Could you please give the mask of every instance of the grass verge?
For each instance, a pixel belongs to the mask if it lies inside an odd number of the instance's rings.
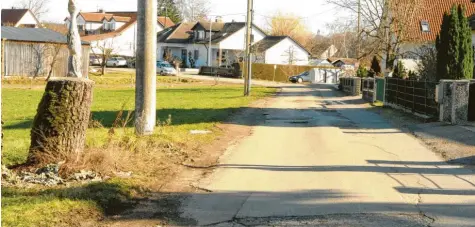
[[[134,90],[112,85],[107,88],[95,88],[92,112],[93,120],[97,123],[87,131],[86,151],[80,161],[73,164],[71,171],[80,169],[93,170],[112,178],[105,182],[49,188],[36,187],[28,189],[11,187],[2,187],[2,226],[73,226],[85,221],[96,221],[108,215],[116,214],[134,205],[135,201],[150,191],[157,191],[162,184],[173,177],[176,165],[184,161],[198,157],[203,153],[198,147],[212,141],[223,133],[214,125],[227,119],[230,115],[258,99],[274,93],[275,89],[254,87],[252,97],[246,98],[242,96],[242,87],[238,85],[203,86],[190,82],[193,86],[157,89],[157,116],[160,122],[153,137],[135,137],[132,125],[125,118],[134,106]],[[29,89],[27,85],[23,88],[3,88],[4,150],[2,160],[7,166],[22,163],[26,160],[29,143],[29,133],[36,109],[43,93],[43,88]],[[191,135],[189,130],[209,130],[213,133],[202,135]],[[134,172],[131,178],[118,178],[117,172]],[[118,113],[122,113],[122,117],[117,121]]]

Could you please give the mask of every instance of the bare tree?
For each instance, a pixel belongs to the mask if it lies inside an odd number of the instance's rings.
[[[308,42],[312,39],[313,35],[309,31],[302,18],[292,14],[281,13],[280,11],[275,13],[272,17],[267,20],[267,28],[270,35],[277,36],[289,36],[304,46],[306,46]]]
[[[48,5],[50,1],[51,0],[22,0],[18,2],[15,7],[19,8],[28,9],[34,14],[36,18],[41,19],[41,17],[45,14],[49,12],[49,8]]]
[[[49,71],[47,76],[46,81],[49,81],[56,66],[57,65],[60,52],[63,50],[63,46],[64,45],[55,43],[56,44],[50,44],[49,48],[48,49],[46,57],[48,62]]]
[[[327,24],[327,27],[330,32],[329,36],[332,44],[338,49],[337,57],[352,58],[357,58],[358,35],[356,31],[356,26],[354,23],[354,21],[349,18],[338,18],[334,22]]]
[[[107,39],[105,40],[101,40],[93,42],[91,46],[93,50],[94,56],[99,57],[100,55],[101,63],[100,61],[101,71],[101,75],[105,75],[106,71],[107,60],[116,53],[116,50],[114,44],[114,39]],[[99,52],[98,54],[94,49],[98,50]]]
[[[281,55],[287,58],[286,59],[283,63],[285,64],[292,65],[293,65],[299,61],[301,61],[302,60],[298,58],[295,47],[293,46],[291,46]]]
[[[29,46],[31,47],[33,51],[34,57],[31,62],[32,68],[33,79],[34,79],[44,74],[45,68],[45,57],[47,50],[48,46],[45,44],[30,44]]]
[[[189,22],[197,21],[201,19],[206,18],[210,11],[210,4],[209,0],[176,0],[175,3],[177,7],[180,12],[181,16],[184,21]]]
[[[371,42],[370,49],[363,50],[359,58],[370,55],[378,55],[386,61],[384,62],[388,69],[392,69],[395,60],[400,54],[400,48],[401,44],[412,40],[412,37],[408,35],[408,29],[410,29],[410,24],[413,20],[416,12],[418,12],[423,0],[326,0],[330,3],[354,13],[358,14],[358,2],[361,2],[360,13],[362,21],[362,25],[361,30],[357,32],[361,35],[361,41]]]
[[[416,54],[417,54],[420,60],[418,63],[419,72],[420,78],[425,80],[432,81],[437,81],[437,49],[433,46],[428,45],[424,45],[418,49]]]

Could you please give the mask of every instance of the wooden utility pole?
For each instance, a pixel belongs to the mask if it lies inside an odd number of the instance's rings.
[[[253,0],[248,0],[247,10],[246,29],[246,58],[245,56],[246,64],[246,70],[247,72],[245,76],[244,95],[244,96],[248,96],[250,95],[251,85],[252,72],[251,53],[251,48],[252,24],[253,2]]]
[[[357,28],[357,51],[356,58],[359,59],[361,50],[361,0],[358,0],[358,11]]]
[[[137,135],[149,135],[153,133],[156,122],[156,48],[157,44],[156,35],[157,7],[157,0],[137,0],[137,41],[136,64],[136,72],[135,111],[135,130]]]

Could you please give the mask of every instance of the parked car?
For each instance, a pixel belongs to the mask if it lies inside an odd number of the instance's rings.
[[[156,68],[157,66],[157,73],[161,75],[177,75],[177,72],[175,68],[167,62],[163,61],[157,61]]]
[[[102,65],[102,58],[98,56],[92,55],[90,57],[90,65]]]
[[[311,72],[308,71],[304,72],[298,75],[289,77],[289,81],[293,83],[297,83],[310,82],[310,73]]]
[[[109,58],[106,63],[106,66],[111,67],[116,67],[127,66],[127,62],[124,58],[120,57],[111,57],[113,58]]]
[[[229,76],[233,76],[234,74],[235,68],[233,66],[227,65],[223,65],[217,68],[217,75],[226,77]]]

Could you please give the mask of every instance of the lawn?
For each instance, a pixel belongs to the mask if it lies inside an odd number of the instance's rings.
[[[145,156],[151,154],[150,158],[143,158],[135,163],[131,161],[130,166],[120,170],[136,169],[138,179],[130,179],[126,180],[114,178],[105,182],[86,185],[65,187],[21,189],[10,187],[2,187],[2,226],[50,226],[67,225],[71,220],[96,219],[106,214],[114,214],[130,206],[128,199],[138,192],[137,188],[144,188],[140,182],[149,181],[154,176],[155,169],[141,172],[138,166],[146,162],[151,165],[170,161],[172,156],[152,154],[146,152],[156,152],[161,147],[174,151],[178,149],[183,152],[213,140],[222,133],[215,125],[225,120],[234,112],[256,100],[274,93],[276,89],[255,87],[251,98],[242,97],[242,86],[232,85],[208,85],[191,81],[178,81],[174,78],[160,78],[158,82],[174,85],[161,87],[157,91],[157,116],[159,123],[153,136],[146,138],[136,138],[130,121],[125,128],[114,122],[120,112],[123,119],[134,106],[134,89],[121,86],[130,82],[123,78],[133,78],[129,75],[123,75],[122,79],[117,77],[109,86],[98,86],[94,91],[94,98],[91,112],[96,125],[87,131],[86,151],[108,150],[113,140],[118,144],[127,144],[114,147],[114,153],[110,156]],[[20,88],[17,83],[5,83],[13,86],[5,86],[2,91],[4,134],[2,161],[7,166],[23,163],[28,155],[30,128],[43,92],[43,88]],[[202,135],[192,135],[189,130],[211,130],[212,134]],[[93,76],[93,80],[100,81],[99,85],[107,85],[105,78]],[[113,126],[115,131],[112,136],[110,132]],[[69,220],[73,215],[78,218]],[[126,151],[116,151],[122,148]]]

